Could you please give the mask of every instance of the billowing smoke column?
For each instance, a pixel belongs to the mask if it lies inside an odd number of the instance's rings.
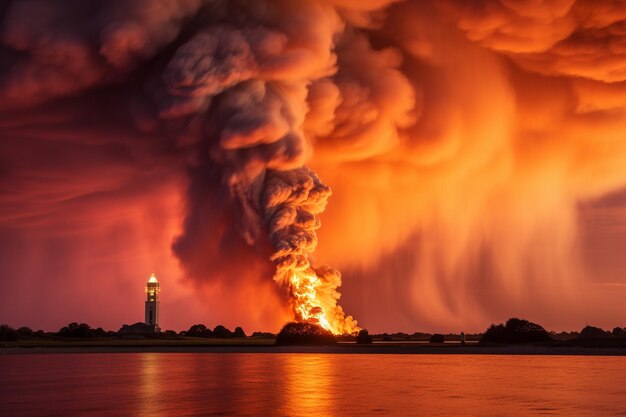
[[[269,222],[270,238],[275,251],[271,258],[276,263],[277,271],[275,280],[288,287],[291,297],[291,302],[296,318],[301,321],[311,321],[319,324],[335,333],[352,333],[357,330],[356,323],[350,316],[346,318],[341,307],[336,305],[339,294],[337,290],[341,283],[339,272],[328,268],[315,269],[311,264],[309,258],[317,242],[315,231],[320,225],[320,220],[315,216],[324,210],[330,189],[319,181],[316,175],[307,168],[303,168],[284,172],[274,171],[268,173],[262,204]]]
[[[62,136],[29,129],[29,124],[73,123],[85,131],[88,123],[68,118],[59,109],[75,114],[98,103],[97,128],[122,119],[105,139],[97,135],[70,140],[68,147],[92,156],[93,164],[121,166],[130,158],[158,181],[187,172],[184,220],[172,248],[192,281],[247,291],[247,313],[258,311],[257,302],[278,309],[264,285],[271,275],[288,296],[286,301],[295,320],[317,322],[336,333],[354,333],[358,324],[338,306],[340,273],[314,263],[314,258],[337,265],[356,279],[344,284],[361,297],[360,321],[383,328],[379,320],[408,323],[478,326],[498,315],[524,313],[524,300],[534,299],[532,310],[539,316],[553,316],[552,299],[573,300],[585,287],[577,242],[578,205],[625,186],[626,74],[625,24],[626,8],[623,2],[603,0],[516,1],[246,0],[14,0],[0,4],[0,108],[11,115],[0,127],[26,143],[32,135]],[[70,181],[49,206],[98,200],[83,198],[87,188]],[[98,188],[102,194],[141,189],[144,181],[109,181]],[[3,189],[24,213],[35,198],[3,181]],[[16,218],[12,206],[0,209],[6,226]],[[5,143],[2,152],[9,156],[20,146],[17,138],[15,149]],[[118,177],[135,179],[139,175],[129,168]],[[104,143],[112,147],[106,158],[98,151]],[[0,173],[21,172],[17,162]],[[399,311],[387,319],[377,312]],[[33,186],[35,196],[50,196]],[[327,208],[331,186],[335,196]]]
[[[206,112],[212,115],[200,135],[206,135],[210,162],[223,166],[222,179],[241,209],[243,232],[248,244],[256,245],[265,231],[273,253],[269,256],[276,266],[275,280],[287,289],[296,320],[315,322],[336,333],[350,333],[357,330],[356,323],[351,317],[347,317],[336,303],[339,296],[337,288],[341,283],[339,272],[329,270],[316,270],[311,264],[311,256],[317,244],[316,230],[321,225],[317,215],[324,210],[330,191],[311,170],[303,166],[309,145],[303,125],[308,110],[307,98],[309,83],[335,73],[332,40],[342,26],[333,8],[310,2],[295,4],[286,1],[247,5],[242,13],[242,5],[231,2],[221,4],[222,21],[203,27],[178,49],[166,67],[163,78],[165,104],[157,99],[160,118],[175,119]]]
[[[207,9],[207,21],[176,52],[165,68],[162,79],[163,97],[154,97],[160,119],[172,120],[209,114],[206,122],[200,124],[200,142],[208,146],[209,164],[217,164],[223,168],[221,179],[242,211],[242,231],[249,245],[257,245],[265,232],[272,249],[271,259],[276,266],[275,280],[287,289],[295,320],[316,322],[335,333],[351,333],[359,329],[351,317],[346,317],[337,303],[341,281],[339,273],[329,269],[317,270],[311,264],[311,256],[317,244],[316,230],[321,226],[317,215],[324,210],[330,191],[311,170],[303,166],[310,146],[303,126],[309,107],[307,97],[310,83],[335,74],[335,56],[332,52],[333,38],[338,35],[342,25],[334,8],[313,2],[294,3],[277,1],[257,4],[230,2],[211,4],[221,10]],[[218,16],[215,22],[210,22],[214,13]]]

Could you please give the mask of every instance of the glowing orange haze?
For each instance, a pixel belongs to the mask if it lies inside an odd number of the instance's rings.
[[[0,169],[0,255],[6,264],[1,273],[0,317],[16,325],[59,327],[72,319],[110,327],[140,319],[143,281],[154,270],[163,285],[163,327],[185,328],[197,322],[275,331],[288,319],[316,321],[336,333],[354,332],[358,323],[338,305],[340,284],[342,305],[363,327],[378,331],[474,331],[517,314],[556,329],[581,327],[587,321],[607,327],[617,325],[624,314],[625,265],[615,248],[625,244],[626,137],[626,6],[605,0],[511,2],[507,0],[379,1],[320,0],[259,2],[271,6],[272,14],[252,4],[241,21],[232,17],[231,26],[210,22],[203,33],[178,43],[173,58],[167,48],[188,16],[195,16],[203,3],[190,0],[180,9],[127,14],[135,24],[107,34],[94,53],[45,80],[30,75],[54,65],[37,46],[38,29],[18,25],[29,5],[11,8],[2,40],[7,47],[30,53],[32,60],[3,75],[2,107],[12,110],[0,119]],[[167,67],[155,77],[140,65],[162,49]],[[200,56],[216,44],[232,53],[228,59]],[[81,50],[63,46],[59,36],[49,46],[71,54]],[[132,84],[145,77],[146,98]],[[119,84],[109,90],[93,89],[114,81]],[[236,15],[224,5],[224,20]],[[203,70],[201,57],[209,60],[207,75]],[[160,30],[165,21],[177,30]]]

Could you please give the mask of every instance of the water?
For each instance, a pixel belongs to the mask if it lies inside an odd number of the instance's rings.
[[[478,415],[482,416],[531,415],[600,416],[626,415],[626,357],[545,356],[308,354],[172,353],[121,353],[101,354],[82,354],[0,355],[0,416],[288,416],[445,415]]]

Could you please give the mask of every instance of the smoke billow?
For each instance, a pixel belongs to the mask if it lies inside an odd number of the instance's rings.
[[[459,1],[317,0],[155,0],[97,1],[13,0],[0,5],[0,107],[5,113],[0,128],[8,138],[0,149],[3,161],[22,154],[24,162],[6,162],[0,176],[7,197],[1,220],[9,236],[62,221],[63,215],[39,218],[45,210],[32,202],[45,195],[51,210],[70,201],[77,207],[93,207],[106,198],[128,204],[134,191],[151,194],[144,184],[172,184],[184,198],[184,215],[177,215],[173,250],[186,275],[202,294],[229,295],[238,309],[256,324],[268,325],[278,316],[316,322],[338,334],[358,330],[357,323],[338,306],[341,273],[321,264],[329,262],[348,272],[346,300],[366,325],[384,328],[383,319],[413,325],[477,326],[502,314],[525,314],[524,300],[533,299],[532,315],[557,317],[551,301],[558,297],[568,307],[587,284],[578,236],[579,205],[626,186],[624,132],[626,128],[626,7],[619,1],[576,0],[520,2],[504,0]],[[24,152],[41,145],[77,165],[52,197],[24,178],[35,165],[48,178],[65,171],[63,166],[49,166]],[[79,175],[88,168],[77,161],[89,161],[116,174],[106,178]],[[9,227],[19,209],[28,211],[28,220]]]

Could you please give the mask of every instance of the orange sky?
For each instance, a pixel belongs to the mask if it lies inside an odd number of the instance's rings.
[[[50,2],[12,1],[0,10],[0,93],[0,322],[54,330],[73,320],[111,329],[143,319],[143,282],[154,271],[162,284],[162,328],[181,330],[197,323],[275,331],[290,317],[289,288],[273,281],[272,253],[311,260],[314,266],[330,265],[342,272],[339,305],[370,331],[478,331],[516,315],[542,324],[550,329],[580,329],[587,323],[612,329],[626,313],[626,264],[620,251],[626,246],[626,5],[618,1],[425,1],[273,0],[246,2],[162,1],[106,2],[62,8]],[[277,199],[267,178],[287,177],[306,164],[333,192],[327,202],[307,200],[293,205],[296,186]],[[334,280],[324,287],[324,304],[335,308]],[[280,217],[265,201],[290,201]],[[319,214],[321,229],[301,219]]]

